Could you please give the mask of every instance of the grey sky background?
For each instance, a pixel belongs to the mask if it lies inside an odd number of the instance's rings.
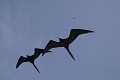
[[[120,39],[119,35],[120,35],[120,0],[0,0],[0,57],[0,80],[120,80],[120,42],[119,44]],[[41,73],[39,74],[35,69],[32,64],[28,63],[23,64],[17,69],[15,68],[17,61],[20,56],[31,55],[33,54],[35,48],[44,48],[48,41],[52,39],[58,41],[57,37],[65,38],[69,36],[70,29],[74,28],[79,28],[92,30],[96,32],[79,36],[70,46],[70,49],[74,56],[77,61],[73,61],[66,50],[63,48],[52,49],[52,53],[47,54],[42,57],[41,56],[34,62],[39,69]],[[77,19],[72,19],[75,17]]]

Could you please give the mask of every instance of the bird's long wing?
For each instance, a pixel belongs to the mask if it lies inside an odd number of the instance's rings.
[[[34,55],[32,55],[32,58],[35,59],[39,57],[39,56],[43,51],[43,49],[35,48],[34,51]]]
[[[42,52],[43,54],[44,50],[45,49],[35,48],[34,51],[34,55],[30,56],[34,59],[35,59],[39,57]],[[53,51],[48,51],[45,53],[51,52]]]
[[[27,58],[26,58],[22,56],[21,56],[18,61],[16,66],[16,70],[23,62],[27,62],[28,61]]]
[[[94,32],[94,31],[87,30],[83,29],[71,29],[69,37],[67,39],[69,43],[72,43],[79,35],[87,33]]]
[[[75,61],[75,59],[71,52],[70,53],[69,47],[65,47],[65,48],[68,52],[74,61]]]
[[[44,54],[43,52],[42,56],[52,48],[62,47],[61,43],[59,42],[55,42],[57,41],[50,40],[46,46],[44,50]]]
[[[51,49],[52,48],[62,47],[60,43],[61,42],[55,42],[57,41],[50,40],[46,46],[44,50],[47,51]]]

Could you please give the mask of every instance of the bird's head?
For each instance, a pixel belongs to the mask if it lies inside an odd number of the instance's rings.
[[[26,55],[26,57],[29,57],[29,55]]]
[[[63,39],[61,38],[56,37],[60,40],[58,41],[61,41]]]

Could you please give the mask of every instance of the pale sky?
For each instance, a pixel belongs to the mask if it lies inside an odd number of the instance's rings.
[[[120,35],[120,0],[0,0],[0,49],[1,53],[0,60],[0,80],[120,80],[120,43],[119,44],[120,39],[119,35]],[[77,61],[73,61],[73,60],[68,53],[64,48],[60,48],[52,49],[52,53],[47,54],[42,57],[42,56],[35,60],[36,65],[40,71],[40,74],[37,72],[31,63],[23,63],[18,69],[14,68],[16,67],[17,60],[18,60],[20,56],[32,55],[34,52],[34,48],[44,48],[49,40],[53,40],[58,41],[57,37],[64,38],[68,37],[71,29],[86,29],[95,31],[95,33],[84,34],[80,36],[70,45],[70,49],[74,56]]]

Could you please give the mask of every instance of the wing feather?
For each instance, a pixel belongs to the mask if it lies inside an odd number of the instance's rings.
[[[72,58],[75,62],[75,59],[73,55],[69,49],[68,47],[65,47],[69,54]]]
[[[79,35],[87,33],[94,32],[94,31],[87,30],[83,29],[71,29],[69,37],[66,39],[70,42],[68,43],[72,43]]]
[[[35,59],[39,57],[39,56],[43,51],[43,49],[35,48],[34,51],[34,55],[31,56]]]
[[[28,61],[27,58],[26,58],[22,56],[21,56],[18,61],[16,67],[17,69],[23,62],[27,62]]]
[[[51,50],[49,49],[53,48],[61,47],[63,46],[59,43],[61,42],[55,42],[57,41],[50,40],[47,45],[46,44],[45,51]]]
[[[48,53],[50,49],[59,47],[63,47],[60,42],[55,42],[57,41],[50,40],[46,46],[42,55],[43,56],[47,51]]]

